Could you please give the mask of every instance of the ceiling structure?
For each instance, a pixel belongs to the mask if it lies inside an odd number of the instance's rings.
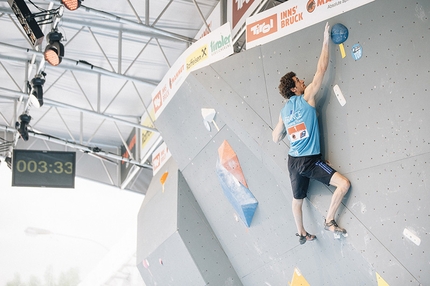
[[[12,10],[7,0],[0,0],[0,23],[1,27],[0,48],[0,130],[3,134],[2,138],[9,141],[14,140],[16,144],[21,144],[23,140],[13,129],[21,114],[26,113],[32,117],[28,127],[30,134],[30,140],[55,140],[57,144],[63,144],[80,149],[88,147],[87,151],[114,150],[124,144],[135,128],[146,130],[157,134],[157,130],[151,126],[141,126],[141,120],[151,105],[151,93],[177,58],[192,44],[197,33],[204,24],[203,19],[209,15],[219,1],[209,0],[167,0],[147,1],[125,0],[105,1],[85,0],[77,10],[71,11],[64,9],[62,15],[58,15],[58,9],[61,5],[61,1],[25,1],[31,12],[52,11],[48,18],[56,15],[61,17],[56,27],[63,37],[61,42],[64,46],[64,56],[59,66],[52,66],[44,60],[43,53],[47,44],[46,36],[56,23],[38,24],[45,35],[41,44],[33,47]],[[42,73],[46,74],[43,89],[43,105],[38,109],[28,100],[31,87],[26,83]],[[114,161],[122,158],[121,151],[101,153],[103,157]],[[2,156],[7,157],[10,150],[3,141]],[[142,163],[142,166],[151,167],[137,158],[133,158],[132,162]]]
[[[126,146],[130,136],[143,130],[159,135],[151,120],[143,125],[141,123],[151,109],[151,93],[179,56],[193,43],[200,29],[208,26],[205,20],[219,3],[223,12],[227,0],[178,0],[113,0],[107,1],[85,0],[77,10],[71,11],[63,8],[61,1],[35,0],[23,0],[32,13],[40,13],[44,16],[36,18],[44,35],[41,44],[33,46],[21,26],[9,3],[16,0],[0,0],[0,108],[0,156],[4,159],[9,156],[12,148],[31,149],[39,148],[50,149],[53,143],[82,151],[81,165],[90,165],[99,160],[108,176],[104,180],[99,173],[82,171],[81,175],[90,179],[126,188],[129,181],[121,182],[118,165],[125,161],[140,170],[147,173],[148,178],[152,175],[151,164],[147,161],[156,145],[162,142],[161,135],[147,154],[134,154],[128,150],[121,150],[121,146]],[[47,35],[54,29],[63,36],[61,42],[64,46],[64,57],[59,65],[53,66],[44,60],[44,50],[48,43]],[[33,90],[30,84],[32,79],[39,76],[45,79],[43,86],[43,105],[38,108],[28,99]],[[29,140],[25,141],[20,136],[16,122],[21,122],[21,114],[27,114],[32,118],[28,124]],[[262,1],[266,7],[283,1]],[[220,19],[227,18],[221,12]],[[235,42],[240,46],[240,39]]]

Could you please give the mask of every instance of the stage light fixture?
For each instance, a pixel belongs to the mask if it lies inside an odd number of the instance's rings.
[[[21,137],[24,141],[28,141],[29,137],[28,132],[28,125],[31,120],[31,116],[27,114],[23,113],[25,114],[21,114],[19,118],[20,122],[16,122],[16,125],[21,136]]]
[[[45,82],[45,80],[46,79],[42,78],[42,75],[38,75],[40,76],[37,76],[31,80],[31,85],[30,100],[33,106],[37,107],[38,108],[42,106],[43,104],[43,86]]]
[[[35,19],[35,15],[30,11],[27,5],[24,0],[8,0],[9,5],[10,5],[12,10],[16,16],[24,31],[34,48],[35,47],[42,43],[44,34]]]
[[[44,57],[46,61],[50,64],[54,66],[56,66],[61,63],[62,57],[64,57],[64,45],[60,42],[62,38],[62,34],[56,31],[52,31],[47,35],[47,39],[49,43],[46,47],[44,53]]]
[[[81,0],[61,0],[61,2],[68,10],[73,11],[77,9],[81,6]]]

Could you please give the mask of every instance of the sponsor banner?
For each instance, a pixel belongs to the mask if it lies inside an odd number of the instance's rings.
[[[227,0],[227,16],[229,20],[232,24],[232,34],[234,38],[236,35],[245,24],[247,18],[251,16],[251,15],[258,7],[264,0]]]
[[[155,144],[161,135],[145,129],[134,128],[132,132],[126,141],[128,149],[131,151],[132,155],[131,157],[125,146],[121,146],[122,157],[129,158],[133,157],[133,160],[140,161],[145,158],[145,162],[149,157],[148,152],[154,147],[153,145]],[[132,166],[134,166],[127,161],[121,161],[121,184],[125,181],[128,176]],[[147,112],[141,117],[141,125],[152,128],[155,128]],[[153,108],[150,112],[151,119],[155,116]]]
[[[171,154],[166,144],[163,142],[154,152],[152,155],[153,175],[154,176],[155,176],[165,163],[170,159],[171,155]]]
[[[196,67],[204,65],[204,61],[208,59],[209,57],[208,45],[209,44],[205,43],[192,52],[186,59],[186,70],[189,71],[193,70],[194,67]]]
[[[127,144],[128,150],[127,149],[125,146],[121,146],[122,153],[122,157],[127,159],[129,158],[136,159],[137,154],[137,150],[136,145],[139,145],[137,141],[138,140],[136,130],[134,127],[133,129],[127,140]],[[128,167],[128,162],[123,161],[122,160],[121,165],[127,165]],[[128,151],[129,149],[131,153],[131,156]]]
[[[143,129],[141,129],[141,143],[140,160],[144,159],[144,157],[149,151],[161,135],[158,133],[154,133],[154,132]],[[155,128],[150,118],[146,112],[143,117],[142,115],[141,125],[146,126],[151,128]],[[154,118],[154,111],[153,108],[150,112],[151,118]]]
[[[264,44],[328,19],[374,1],[375,0],[311,0],[307,1],[299,0],[291,0],[270,9],[255,15],[246,20],[246,45],[247,49]]]
[[[166,74],[162,80],[154,90],[152,94],[152,102],[156,119],[164,109],[185,80],[189,73],[193,71],[225,58],[233,53],[233,46],[230,25],[230,23],[227,23],[213,31],[196,42],[185,51],[176,61]]]
[[[185,69],[185,62],[181,59],[175,62],[175,63],[169,70],[153,92],[152,94],[152,98],[153,108],[155,113],[154,115],[156,119],[174,95],[184,81],[187,75]]]
[[[138,155],[139,145],[139,139],[136,128],[133,128],[126,142],[128,149],[123,145],[121,147],[121,153],[123,158],[130,159],[132,158],[134,160],[136,159]],[[126,161],[121,161],[120,169],[121,177],[121,184],[126,178],[128,173],[133,165]],[[131,153],[131,156],[128,151],[129,149]]]

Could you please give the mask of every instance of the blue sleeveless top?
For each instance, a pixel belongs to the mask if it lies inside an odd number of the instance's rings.
[[[298,96],[292,96],[281,111],[281,117],[287,130],[288,138],[290,142],[290,146],[289,155],[296,157],[315,155],[320,154],[320,142],[318,121],[315,107],[310,106],[306,101],[302,95]]]

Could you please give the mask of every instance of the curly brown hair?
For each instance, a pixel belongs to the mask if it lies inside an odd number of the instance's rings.
[[[291,91],[292,90],[290,89],[295,87],[295,82],[293,79],[296,75],[295,73],[291,71],[286,74],[280,79],[280,83],[278,87],[279,89],[280,94],[286,99],[288,99],[292,96],[296,94],[295,93]]]

